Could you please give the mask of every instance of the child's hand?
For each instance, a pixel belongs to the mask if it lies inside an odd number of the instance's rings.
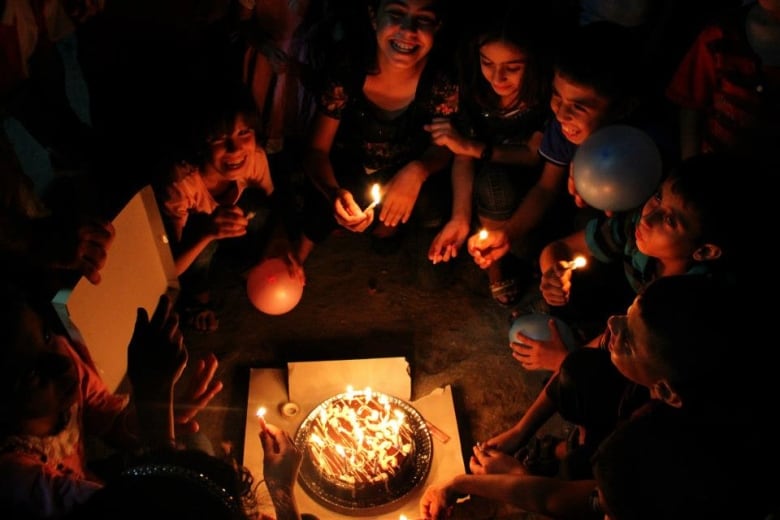
[[[249,221],[244,214],[243,210],[237,206],[232,206],[228,207],[219,207],[211,214],[209,227],[207,231],[208,235],[215,239],[220,239],[237,237],[245,235]]]
[[[540,290],[546,302],[552,306],[563,306],[567,304],[570,296],[572,270],[564,267],[563,262],[556,262],[553,266],[543,273],[540,284]]]
[[[424,180],[424,178],[415,170],[407,165],[396,173],[385,186],[385,191],[379,218],[386,226],[393,227],[402,223],[406,223],[411,215]]]
[[[480,268],[485,269],[504,256],[510,249],[510,245],[509,238],[505,231],[499,229],[489,230],[489,232],[486,237],[480,237],[479,233],[473,235],[468,239],[467,248],[474,260]]]
[[[175,384],[181,376],[187,363],[188,355],[179,326],[178,315],[174,312],[171,299],[166,295],[162,295],[150,322],[145,309],[139,307],[134,331],[128,347],[128,376],[133,387],[133,393],[142,398],[160,398],[163,402],[168,401]]]
[[[428,254],[428,258],[435,264],[455,258],[459,249],[463,244],[468,236],[469,228],[469,223],[461,220],[450,220],[436,236],[432,242]]]
[[[517,434],[511,430],[507,430],[492,437],[485,442],[479,443],[482,449],[492,449],[500,451],[507,454],[511,454],[515,452],[520,448],[522,443]]]
[[[489,474],[504,473],[527,474],[527,471],[524,465],[514,457],[502,451],[479,444],[473,446],[473,454],[470,459],[469,464],[470,469],[473,474]]]
[[[57,224],[47,234],[45,238],[50,244],[54,244],[52,267],[73,270],[80,273],[93,284],[98,284],[101,280],[100,270],[105,266],[109,248],[115,237],[115,230],[113,224],[109,221],[101,219],[93,219],[78,226],[75,231],[75,238],[70,232],[62,233]],[[60,236],[50,236],[53,234],[60,234]]]
[[[426,489],[420,502],[419,509],[420,515],[427,520],[445,520],[451,517],[454,505],[457,499],[457,495],[447,483],[443,485],[434,485],[430,486]]]
[[[453,153],[461,155],[469,155],[469,150],[467,147],[468,141],[457,131],[448,118],[434,118],[430,124],[424,125],[424,129],[430,133],[433,143],[440,146],[445,146],[450,149]]]
[[[272,424],[267,423],[263,431],[259,435],[263,450],[263,474],[267,487],[271,488],[292,490],[295,484],[302,459],[302,452],[295,444],[289,434]]]
[[[365,212],[360,207],[356,202],[352,193],[344,189],[339,189],[333,202],[334,206],[334,216],[338,224],[353,232],[363,232],[373,222],[374,212],[373,208]]]
[[[551,319],[547,323],[550,331],[550,340],[535,340],[525,335],[518,331],[515,338],[510,344],[512,355],[526,370],[550,370],[554,371],[558,369],[568,353],[568,349],[564,343],[557,328],[555,320]]]
[[[199,424],[195,418],[200,411],[205,408],[214,396],[222,390],[223,386],[222,381],[213,381],[218,365],[218,360],[214,354],[210,353],[206,358],[198,361],[196,373],[191,378],[187,389],[177,399],[175,410],[175,422],[178,430],[183,430],[189,433],[199,432]]]
[[[568,192],[574,199],[576,206],[580,208],[585,208],[590,206],[582,198],[577,192],[573,174],[573,163],[569,169],[569,173],[567,181],[567,188]]]

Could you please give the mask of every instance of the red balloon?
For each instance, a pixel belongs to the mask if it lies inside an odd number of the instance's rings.
[[[279,258],[270,258],[255,266],[249,273],[247,281],[247,293],[251,302],[259,311],[271,315],[281,315],[293,309],[301,299],[303,291],[303,284],[297,279],[290,275],[287,264]]]

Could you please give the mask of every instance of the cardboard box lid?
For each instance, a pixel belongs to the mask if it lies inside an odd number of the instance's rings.
[[[127,348],[132,335],[138,306],[145,308],[151,317],[162,294],[168,293],[175,297],[179,289],[179,283],[175,273],[173,258],[152,187],[147,185],[132,198],[113,221],[116,233],[114,240],[109,249],[105,266],[101,272],[102,280],[97,286],[82,277],[72,289],[61,290],[52,302],[72,338],[86,346],[107,386],[114,392],[123,386],[127,365]]]

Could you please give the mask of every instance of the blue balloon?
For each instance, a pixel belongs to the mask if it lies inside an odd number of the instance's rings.
[[[655,143],[645,132],[627,125],[613,125],[599,129],[589,136],[579,147],[575,153],[572,163],[572,174],[576,190],[585,202],[595,208],[607,211],[624,211],[639,207],[656,191],[662,175],[662,163],[659,151]]]
[[[554,320],[561,338],[569,351],[575,350],[579,344],[569,326],[561,320],[548,314],[540,313],[533,313],[520,316],[514,320],[509,332],[509,338],[510,342],[519,342],[515,333],[520,332],[526,336],[536,340],[549,340],[551,335],[549,330],[548,323],[550,319]]]

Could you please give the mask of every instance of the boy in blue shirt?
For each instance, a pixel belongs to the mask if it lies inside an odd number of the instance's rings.
[[[539,151],[545,162],[540,177],[513,214],[502,227],[491,231],[488,236],[472,235],[468,240],[468,250],[480,268],[485,269],[512,250],[537,253],[544,244],[575,229],[576,206],[585,206],[573,191],[574,201],[563,192],[569,166],[579,145],[598,128],[626,119],[638,105],[638,71],[638,60],[632,51],[631,38],[622,27],[604,21],[580,28],[574,40],[565,43],[565,48],[556,61],[552,88],[551,107],[555,117],[548,122]]]
[[[730,203],[737,188],[728,179],[745,164],[743,160],[727,154],[705,154],[683,161],[663,182],[657,192],[639,209],[609,217],[601,214],[589,221],[584,228],[564,238],[552,242],[543,249],[539,259],[542,276],[540,290],[552,313],[583,332],[588,340],[603,330],[603,325],[609,315],[621,312],[644,287],[655,279],[671,275],[715,273],[732,278],[731,257],[737,253],[734,241],[739,220]],[[522,343],[513,343],[514,356],[527,369],[557,369],[568,351],[562,343],[554,341],[544,342],[522,339]],[[588,267],[574,271],[564,266],[579,254],[590,260]],[[606,283],[602,271],[591,269],[600,263],[617,274]],[[594,330],[587,330],[592,323]]]

